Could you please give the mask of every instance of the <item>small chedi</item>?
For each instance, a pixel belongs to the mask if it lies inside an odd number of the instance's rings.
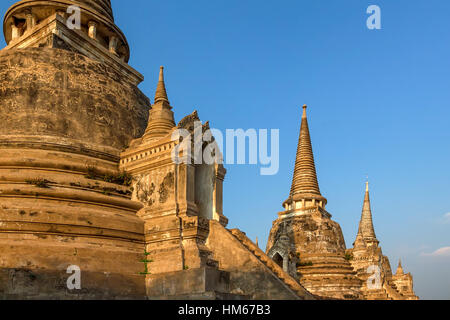
[[[347,250],[347,254],[353,267],[357,273],[359,278],[363,280],[362,292],[369,299],[415,300],[419,298],[413,292],[413,280],[411,274],[404,274],[400,261],[396,274],[393,276],[390,264],[389,259],[383,254],[374,230],[369,191],[369,184],[367,181],[361,218],[357,235],[352,249]]]
[[[196,130],[209,131],[209,122],[202,123],[196,111],[176,123],[166,88],[162,66],[153,103],[137,87],[144,77],[128,65],[130,50],[125,36],[115,24],[110,0],[21,0],[6,12],[3,28],[7,46],[0,51],[0,219],[0,299],[257,299],[308,300],[326,298],[349,299],[415,299],[411,275],[404,273],[400,265],[396,275],[392,275],[387,258],[383,256],[374,235],[369,232],[367,222],[371,215],[365,210],[354,249],[346,250],[340,227],[325,209],[326,200],[319,192],[305,110],[292,189],[284,211],[274,224],[266,254],[239,229],[226,229],[228,221],[223,212],[223,185],[227,170],[218,162],[211,164],[194,164],[194,150],[181,151],[178,156],[187,161],[173,162],[173,154],[184,141],[173,134],[181,129],[191,134]],[[81,287],[76,289],[67,287],[68,269],[77,266],[81,273]],[[366,284],[372,273],[366,267],[373,264],[379,265],[381,287],[375,290]],[[79,28],[69,27],[71,5],[81,9]]]
[[[338,224],[331,219],[331,214],[324,209],[328,201],[321,194],[318,182],[307,117],[307,107],[304,106],[292,185],[289,197],[283,204],[284,210],[273,224],[267,246],[267,254],[287,272],[296,279],[310,292],[319,297],[330,299],[408,300],[417,299],[413,290],[413,283],[411,274],[405,275],[400,265],[396,275],[392,274],[388,258],[383,255],[374,231],[369,195],[369,187],[367,182],[366,191],[361,220],[354,248],[347,250],[341,228]]]

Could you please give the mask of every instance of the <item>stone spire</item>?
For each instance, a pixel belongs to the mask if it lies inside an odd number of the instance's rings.
[[[326,204],[326,199],[321,194],[317,178],[314,158],[308,123],[307,116],[307,108],[306,104],[303,108],[303,113],[301,122],[301,126],[296,157],[295,167],[294,172],[290,195],[290,198],[286,201],[289,203],[305,200],[316,200],[322,202],[323,206]]]
[[[168,105],[169,103],[164,80],[164,67],[162,66],[161,65],[160,70],[159,79],[155,95],[155,103],[162,101],[167,103]]]
[[[355,250],[362,249],[366,249],[367,247],[362,234],[361,232],[358,232],[356,239],[353,245],[353,246]]]
[[[164,67],[160,67],[159,79],[155,95],[155,102],[151,107],[148,126],[145,133],[143,137],[144,141],[153,141],[164,137],[168,135],[176,125],[174,119],[174,114],[170,105],[165,86],[164,75]]]
[[[365,195],[362,212],[361,218],[359,226],[358,235],[361,234],[364,240],[367,244],[374,244],[372,243],[379,244],[375,234],[373,223],[371,208],[369,190],[369,182],[366,182],[366,188]]]
[[[404,273],[404,271],[402,267],[401,258],[399,261],[398,269],[397,267],[396,275],[403,275]]]

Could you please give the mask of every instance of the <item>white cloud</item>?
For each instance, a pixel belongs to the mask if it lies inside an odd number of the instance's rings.
[[[450,256],[450,247],[444,247],[437,250],[432,253],[424,253],[423,255],[427,256],[440,257],[445,257]]]
[[[440,224],[450,224],[450,212],[445,214],[439,218],[438,219],[436,222]]]

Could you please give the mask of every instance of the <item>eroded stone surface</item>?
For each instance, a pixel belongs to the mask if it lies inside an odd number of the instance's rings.
[[[221,164],[174,163],[172,154],[182,141],[171,136],[178,128],[194,133],[197,111],[185,117],[176,125],[166,89],[162,67],[153,104],[137,87],[144,77],[128,65],[129,50],[126,38],[114,23],[109,0],[55,0],[40,1],[24,0],[11,7],[4,21],[5,36],[8,46],[0,52],[0,209],[0,299],[290,299],[294,300],[324,298],[355,299],[371,297],[361,293],[363,275],[356,264],[365,260],[366,252],[354,259],[353,268],[345,255],[358,253],[346,248],[340,227],[325,209],[327,200],[322,196],[317,182],[309,130],[301,131],[293,184],[284,211],[273,225],[266,255],[242,231],[225,229],[228,221],[223,212],[223,187],[226,171]],[[383,291],[372,296],[398,298],[396,286],[412,296],[412,278],[401,271],[387,280]],[[67,28],[65,9],[72,4],[81,5],[81,30]],[[81,290],[68,290],[66,268],[76,264],[81,270]],[[389,263],[379,249],[373,256],[390,272]],[[306,107],[301,127],[307,128]],[[202,133],[210,129],[207,121],[201,127]]]
[[[129,65],[117,62],[115,70],[101,61],[80,53],[89,43],[76,47],[66,39],[46,35],[59,32],[54,15],[51,19],[35,20],[36,25],[25,25],[27,29],[6,48],[0,51],[0,182],[0,250],[3,254],[0,260],[0,298],[43,299],[88,299],[145,298],[145,277],[140,275],[144,250],[144,223],[135,214],[143,205],[131,200],[132,191],[129,185],[120,180],[118,163],[120,151],[133,139],[143,134],[148,117],[149,101],[125,74],[130,73]],[[69,265],[77,265],[81,269],[82,291],[70,292],[65,282],[69,276],[66,271]],[[21,15],[20,7],[14,7],[12,13]],[[89,50],[104,50],[94,46]],[[109,53],[102,51],[99,56]]]
[[[0,52],[0,103],[2,107],[0,111],[0,135],[10,136],[15,135],[54,136],[63,139],[74,139],[78,145],[98,145],[101,149],[106,148],[116,156],[131,140],[143,134],[148,116],[149,100],[135,86],[121,81],[120,76],[101,63],[65,50],[45,48],[28,48],[24,49],[5,50]]]
[[[412,277],[401,272],[393,277],[388,258],[383,255],[374,231],[370,202],[369,189],[367,184],[361,220],[357,238],[353,248],[347,250],[341,228],[338,223],[331,219],[331,214],[326,211],[327,200],[321,195],[317,179],[306,111],[308,107],[304,106],[292,185],[289,197],[283,204],[285,211],[279,213],[279,217],[273,224],[267,246],[267,254],[281,267],[293,277],[299,280],[302,285],[310,292],[322,298],[329,299],[342,299],[397,300],[416,299],[412,287]],[[373,277],[377,279],[376,286],[371,285]]]

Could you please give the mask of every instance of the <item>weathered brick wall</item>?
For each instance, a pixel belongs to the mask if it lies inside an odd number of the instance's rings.
[[[145,276],[139,275],[145,269],[141,261],[144,250],[144,223],[135,214],[142,207],[131,199],[131,191],[128,186],[105,179],[104,174],[118,175],[119,152],[133,139],[143,133],[148,116],[149,102],[137,87],[126,82],[117,74],[100,63],[75,53],[57,49],[30,48],[18,50],[5,50],[0,53],[0,298],[20,298],[24,299],[43,298],[65,299],[120,298],[145,298]],[[65,272],[70,265],[80,266],[82,290],[68,291],[65,282],[70,275]]]
[[[230,273],[230,287],[231,293],[245,295],[251,297],[251,299],[273,300],[286,300],[311,299],[311,295],[305,291],[302,297],[291,289],[281,280],[259,259],[246,248],[239,240],[235,238],[231,232],[227,230],[219,223],[215,221],[210,221],[210,233],[207,242],[207,246],[212,250],[214,259],[219,262],[219,269],[226,271]]]
[[[146,126],[150,106],[148,98],[135,86],[123,81],[121,77],[101,63],[72,52],[58,49],[29,48],[23,49],[0,51],[0,124],[0,135],[47,135],[75,139],[79,141],[117,149],[117,154],[133,139],[142,135]]]

